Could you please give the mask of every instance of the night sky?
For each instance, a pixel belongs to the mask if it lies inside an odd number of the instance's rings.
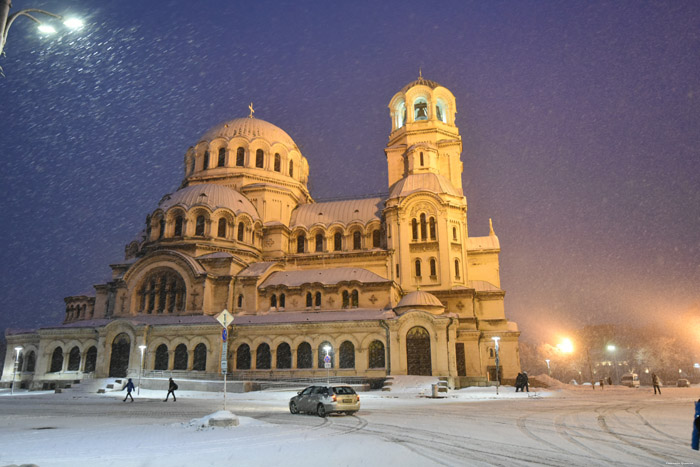
[[[31,7],[84,17],[84,30],[41,38],[32,22],[21,18],[12,26],[1,62],[6,77],[0,79],[0,170],[1,246],[0,330],[61,323],[65,296],[88,293],[111,276],[109,265],[123,260],[124,246],[144,228],[146,218],[164,194],[174,191],[182,180],[184,154],[212,125],[247,115],[251,100],[258,116],[290,133],[310,165],[310,191],[316,199],[388,192],[385,147],[391,127],[387,105],[392,96],[420,74],[450,89],[457,98],[457,123],[463,139],[464,182],[471,236],[487,235],[489,217],[501,242],[501,277],[508,318],[519,323],[523,340],[548,340],[559,331],[597,323],[647,323],[700,309],[700,2],[583,1],[295,2],[265,1],[238,2],[34,1],[14,0],[12,12]]]

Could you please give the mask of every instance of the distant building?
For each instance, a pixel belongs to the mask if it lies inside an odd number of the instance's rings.
[[[126,246],[125,262],[111,265],[112,280],[95,286],[95,296],[67,296],[65,322],[28,332],[6,332],[8,348],[23,347],[18,378],[33,387],[57,380],[78,379],[87,373],[98,377],[121,376],[138,371],[143,344],[145,374],[161,371],[187,377],[215,377],[221,372],[222,328],[214,317],[226,308],[236,317],[228,341],[227,370],[238,378],[325,377],[324,348],[330,346],[331,376],[381,378],[390,375],[447,375],[456,386],[487,383],[496,379],[494,337],[500,337],[500,378],[513,380],[519,371],[518,326],[506,319],[499,273],[500,243],[491,226],[488,237],[468,236],[467,203],[462,187],[462,139],[455,124],[456,102],[451,91],[422,77],[403,87],[389,102],[392,129],[385,152],[388,166],[388,196],[315,203],[307,188],[309,169],[306,159],[286,131],[252,116],[230,120],[209,130],[184,155],[184,179],[179,190],[164,196],[146,219],[146,227],[139,238]],[[2,380],[13,377],[13,353],[8,351]],[[342,174],[337,181],[341,195]]]

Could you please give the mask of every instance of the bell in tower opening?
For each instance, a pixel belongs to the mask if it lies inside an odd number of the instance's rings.
[[[414,107],[415,115],[413,119],[417,121],[420,120],[428,120],[428,108],[427,101],[422,98],[415,100]]]

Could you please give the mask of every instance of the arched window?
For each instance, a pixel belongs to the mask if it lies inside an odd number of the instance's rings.
[[[264,153],[262,149],[258,149],[256,152],[256,167],[259,168],[263,168],[264,166]]]
[[[420,152],[420,165],[421,167],[424,166],[424,156],[423,152]]]
[[[277,297],[274,293],[270,298],[270,308],[277,308]]]
[[[25,371],[28,372],[33,372],[35,371],[36,359],[36,355],[34,351],[30,351],[27,356],[26,362],[26,366]],[[95,350],[95,357],[96,355],[96,349],[94,346],[90,348]],[[94,365],[92,370],[89,371],[94,371]],[[88,371],[87,368],[86,371]]]
[[[318,252],[322,252],[323,250],[323,235],[319,233],[315,237],[315,251]]]
[[[359,295],[357,290],[353,290],[351,294],[351,307],[356,308],[359,306]]]
[[[207,351],[205,343],[199,343],[195,348],[193,354],[193,371],[205,371],[206,369]]]
[[[226,150],[225,148],[220,148],[218,152],[218,156],[217,167],[221,167],[225,166],[225,162]]]
[[[243,241],[244,239],[244,234],[245,226],[243,222],[239,222],[238,227],[237,236],[237,240],[239,241]]]
[[[293,167],[293,162],[291,159],[289,162],[289,176],[292,177],[293,177],[294,170]]]
[[[269,345],[266,343],[262,343],[257,347],[256,352],[256,369],[271,369],[271,354]]]
[[[458,280],[460,277],[460,267],[459,260],[457,259],[454,260],[455,272],[455,276]]]
[[[227,223],[225,218],[220,218],[218,221],[218,231],[217,233],[218,237],[223,238],[227,237],[226,236],[226,229]]]
[[[316,292],[315,297],[315,305],[316,307],[320,307],[321,305],[321,301],[322,295],[321,297],[321,292]]]
[[[379,248],[380,246],[381,233],[379,229],[372,231],[372,240],[373,248]]]
[[[239,309],[242,308],[243,304],[243,295],[241,294],[239,294],[237,304],[237,306]]]
[[[427,102],[425,98],[419,98],[414,101],[414,121],[424,120],[428,120],[428,107]]]
[[[339,368],[355,368],[355,351],[353,343],[349,341],[344,341],[339,348]]]
[[[195,236],[204,236],[205,222],[205,217],[202,215],[198,216],[197,216],[196,220],[195,231]]]
[[[415,273],[416,277],[421,277],[421,261],[418,259],[416,259],[415,262]]]
[[[353,233],[353,250],[357,250],[361,249],[361,234],[358,230]]]
[[[282,343],[277,347],[276,358],[277,356],[276,367],[278,369],[291,369],[292,359],[290,344],[286,343]]]
[[[312,350],[310,344],[306,342],[302,342],[297,349],[297,368],[302,369],[308,368],[312,368]]]
[[[327,352],[331,359],[331,368],[335,368],[335,356],[332,347],[328,341],[324,341],[319,345],[318,350],[317,368],[324,368],[325,364],[324,358],[327,353],[325,349],[327,347],[331,349]]]
[[[249,370],[251,367],[251,360],[250,347],[246,344],[241,344],[238,348],[236,354],[236,369],[241,370]]]
[[[435,219],[436,218],[432,217],[429,220],[429,233],[431,241],[436,239],[436,228]]]
[[[430,275],[433,277],[437,276],[436,275],[436,260],[433,258],[431,258],[430,261]]]
[[[415,218],[411,220],[412,232],[412,238],[413,240],[417,240],[418,238],[418,224],[416,219]]]
[[[161,239],[163,238],[165,231],[165,219],[163,218],[161,218],[159,222],[159,231],[158,238]]]
[[[274,158],[274,171],[279,172],[281,171],[281,159],[280,154],[276,153],[275,153]]]
[[[436,105],[436,118],[444,123],[447,123],[447,106],[443,100],[442,99],[438,99]]]
[[[245,152],[244,148],[243,147],[239,147],[238,149],[237,147],[236,160],[236,166],[244,166]]]
[[[380,341],[376,340],[371,342],[369,346],[369,368],[385,368],[385,351],[384,344]]]
[[[203,161],[203,168],[204,170],[208,169],[209,165],[209,160],[210,156],[209,151],[205,151]]]
[[[334,251],[341,251],[342,249],[342,235],[339,231],[334,234]]]
[[[167,268],[159,268],[150,272],[143,281],[137,291],[137,299],[140,307],[139,312],[151,313],[156,309],[160,314],[165,310],[171,313],[176,310],[184,312],[186,289],[184,281],[178,273],[171,269]]]
[[[305,240],[305,236],[303,233],[298,235],[297,240],[297,253],[304,253]]]
[[[176,237],[180,237],[182,236],[183,228],[183,217],[178,215],[175,219],[174,232],[174,236]]]
[[[80,367],[80,358],[81,360],[80,350],[76,345],[71,350],[69,354],[68,366],[67,371],[78,371]]]
[[[285,300],[286,298],[284,293],[280,294],[279,304],[279,308],[285,308]]]
[[[312,307],[313,305],[313,297],[311,292],[307,292],[306,297],[306,307]]]
[[[86,353],[85,362],[83,372],[88,373],[94,372],[96,368],[97,350],[95,346],[91,346]]]
[[[420,235],[422,240],[428,239],[427,238],[427,227],[426,218],[425,214],[421,214],[420,217]]]
[[[189,173],[192,174],[195,170],[195,159],[196,158],[192,157],[189,162]]]
[[[173,369],[176,370],[187,370],[188,360],[188,354],[186,345],[184,343],[178,345],[175,350],[174,356]]]
[[[349,292],[346,290],[345,289],[342,293],[342,308],[348,308],[349,306]]]
[[[457,241],[457,231],[456,227],[453,227],[452,231],[453,233],[453,240]]]
[[[162,344],[157,347],[155,356],[154,365],[154,370],[168,370],[168,360],[169,358],[167,345]]]
[[[62,370],[63,362],[63,351],[61,347],[57,347],[52,354],[50,368],[49,372],[53,373],[55,372],[59,372]]]
[[[398,129],[404,126],[406,119],[406,106],[403,100],[398,103],[395,110],[396,114],[396,128]]]

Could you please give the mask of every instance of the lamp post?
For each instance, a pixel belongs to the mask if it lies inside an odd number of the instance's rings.
[[[11,395],[13,395],[16,376],[17,370],[19,363],[19,357],[21,352],[23,348],[20,346],[14,348],[16,354],[14,366],[14,370],[13,377],[11,385]]]
[[[499,367],[500,363],[499,358],[499,343],[500,337],[496,336],[495,336],[491,338],[495,343],[495,359],[496,371],[497,393],[498,396],[499,392],[500,380],[499,373]]]
[[[10,27],[17,18],[23,16],[38,24],[39,31],[45,34],[55,33],[56,29],[49,24],[45,24],[34,16],[34,14],[44,15],[62,21],[64,25],[70,29],[80,29],[83,25],[82,19],[74,18],[67,18],[44,10],[31,8],[21,10],[10,15],[9,13],[11,6],[11,0],[0,0],[0,56],[2,56]],[[0,75],[2,75],[2,68],[0,68]]]
[[[616,382],[619,383],[618,366],[616,356],[616,346],[614,345],[607,345],[607,350],[612,353],[615,367]]]
[[[325,359],[324,360],[327,371],[327,384],[330,384],[330,368],[331,366],[329,353],[331,349],[332,349],[330,345],[327,345],[323,347],[323,349],[326,353]]]
[[[138,382],[137,395],[140,395],[141,379],[142,372],[143,370],[143,366],[144,352],[147,346],[145,345],[139,345],[140,353],[140,360],[139,377]]]
[[[547,366],[548,372],[548,376],[551,377],[551,376],[550,359],[545,359],[546,364]]]

